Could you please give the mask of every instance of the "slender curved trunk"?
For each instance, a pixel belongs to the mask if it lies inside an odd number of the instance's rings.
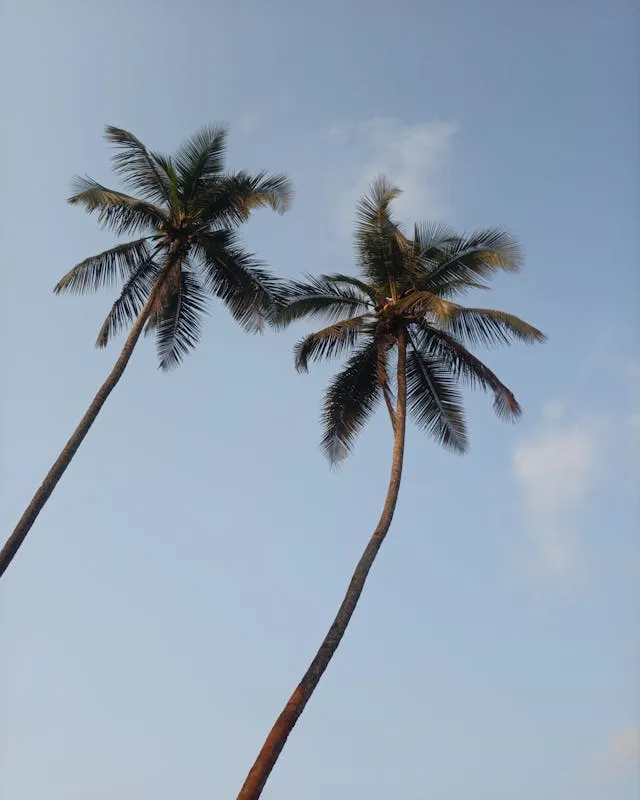
[[[345,633],[363,590],[368,575],[391,524],[398,496],[401,479],[404,450],[406,422],[406,335],[402,332],[398,335],[397,404],[395,419],[393,453],[390,479],[385,502],[380,519],[361,557],[353,574],[343,601],[332,624],[312,662],[270,731],[254,764],[250,771],[236,800],[257,800],[260,796],[268,778],[279,757],[288,737],[327,668]]]
[[[158,290],[159,281],[154,288],[131,329],[115,365],[98,391],[86,412],[24,512],[17,525],[0,552],[0,577],[4,574],[26,537],[28,533],[77,451],[107,399],[121,377],[129,361],[148,318]]]

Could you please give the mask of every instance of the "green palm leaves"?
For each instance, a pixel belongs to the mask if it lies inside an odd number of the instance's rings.
[[[178,364],[197,343],[210,296],[219,298],[247,331],[259,331],[279,298],[276,280],[253,255],[243,249],[234,230],[257,208],[267,206],[282,214],[288,207],[292,194],[291,184],[284,175],[229,173],[224,171],[227,133],[223,127],[205,127],[187,140],[173,157],[149,150],[131,132],[107,126],[106,139],[114,148],[113,165],[129,194],[107,188],[89,178],[76,178],[69,202],[97,215],[99,223],[119,236],[137,237],[81,262],[62,278],[54,291],[85,292],[119,284],[122,290],[99,331],[97,346],[106,346],[115,334],[132,325],[154,290],[155,294],[145,331],[155,334],[160,365],[164,370]]]
[[[348,354],[348,359],[327,390],[324,402],[322,447],[332,464],[347,456],[358,433],[384,396],[393,420],[392,364],[400,331],[406,332],[407,350],[406,372],[408,409],[414,421],[441,444],[460,453],[467,449],[468,441],[459,386],[463,384],[493,392],[495,411],[504,418],[516,418],[521,410],[512,392],[466,346],[506,344],[516,339],[529,343],[545,340],[541,332],[514,315],[490,309],[466,308],[449,299],[474,288],[487,288],[487,282],[497,271],[516,271],[522,262],[519,247],[507,233],[494,228],[460,236],[442,225],[415,225],[412,238],[406,236],[391,214],[391,204],[400,191],[383,178],[376,181],[357,207],[355,235],[359,278],[338,274],[321,276],[291,283],[277,321],[283,326],[305,317],[324,318],[331,324],[303,338],[295,348],[296,369],[306,371],[311,361]]]

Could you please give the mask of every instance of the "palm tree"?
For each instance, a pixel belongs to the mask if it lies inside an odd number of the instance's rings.
[[[516,418],[521,410],[512,392],[466,346],[470,345],[507,343],[514,338],[527,342],[544,341],[543,334],[517,317],[500,311],[463,307],[449,299],[471,288],[487,288],[485,280],[498,270],[516,271],[522,259],[518,247],[503,230],[485,230],[461,237],[442,225],[415,225],[412,238],[407,238],[391,216],[390,204],[400,190],[379,178],[359,204],[355,237],[360,278],[341,274],[325,275],[292,284],[279,322],[284,325],[304,317],[323,317],[331,324],[299,341],[294,352],[297,370],[306,372],[311,361],[351,352],[346,364],[330,384],[324,400],[322,446],[332,465],[347,457],[356,436],[382,398],[386,404],[394,433],[390,479],[381,517],[357,565],[340,608],[315,657],[272,728],[238,796],[238,800],[257,800],[287,739],[337,649],[354,612],[370,570],[392,522],[401,480],[407,414],[439,443],[462,454],[467,448],[467,436],[458,382],[493,392],[495,410],[501,418]]]
[[[125,369],[143,330],[155,333],[160,367],[165,370],[178,364],[197,343],[209,295],[220,298],[237,321],[248,331],[259,331],[277,296],[277,282],[252,255],[242,250],[234,231],[257,207],[268,206],[281,213],[287,209],[293,192],[286,176],[224,171],[227,131],[222,127],[206,127],[187,140],[173,157],[148,150],[132,133],[112,126],[106,128],[106,140],[116,148],[113,168],[133,195],[110,189],[89,178],[76,178],[69,202],[97,215],[99,223],[117,234],[137,237],[79,263],[60,280],[53,291],[84,293],[120,282],[124,285],[98,333],[97,347],[105,347],[120,330],[130,328],[118,360],[0,552],[0,576],[4,573]]]

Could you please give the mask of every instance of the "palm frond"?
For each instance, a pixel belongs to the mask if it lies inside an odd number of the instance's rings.
[[[357,277],[340,273],[335,273],[323,276],[327,281],[341,285],[348,285],[360,290],[364,296],[369,298],[374,307],[385,300],[383,290],[357,278]]]
[[[384,176],[378,176],[371,184],[367,192],[359,202],[356,209],[356,228],[357,236],[366,236],[371,233],[378,233],[380,224],[396,226],[391,217],[391,202],[402,194],[402,190],[395,186]]]
[[[456,452],[463,453],[467,450],[468,443],[461,398],[455,384],[455,380],[445,364],[419,348],[414,339],[410,336],[407,357],[407,400],[410,413],[415,422],[440,444]]]
[[[168,177],[158,160],[135,135],[128,131],[112,126],[106,126],[105,137],[116,149],[116,153],[113,157],[114,170],[122,177],[124,184],[146,199],[156,203],[164,203],[169,204],[169,196]]]
[[[519,245],[508,232],[495,228],[480,231],[464,236],[456,237],[442,246],[426,253],[423,262],[423,267],[429,278],[430,291],[441,294],[451,282],[475,281],[489,277],[499,270],[516,271],[521,267],[522,255]]]
[[[207,295],[197,275],[190,270],[186,264],[183,264],[169,280],[166,289],[162,296],[162,304],[155,316],[154,325],[160,369],[167,370],[178,365],[189,351],[195,347],[200,338],[202,317],[206,311]]]
[[[166,221],[166,217],[163,211],[155,205],[108,188],[87,177],[83,178],[77,177],[72,183],[72,195],[68,198],[68,202],[73,205],[82,205],[88,213],[98,212],[98,223],[109,228],[119,235],[156,231],[158,227]]]
[[[341,321],[305,337],[295,346],[294,353],[296,370],[307,373],[309,360],[317,361],[326,358],[336,357],[346,350],[353,348],[357,343],[363,331],[363,328],[370,319],[369,315],[364,315]]]
[[[406,260],[405,251],[409,246],[409,242],[391,216],[390,203],[400,194],[400,190],[388,182],[384,177],[379,177],[371,186],[368,194],[363,197],[358,205],[356,213],[356,245],[359,268],[364,276],[374,285],[385,287],[384,292],[393,297],[396,285],[400,283],[406,270]]]
[[[418,347],[434,359],[440,361],[456,379],[465,383],[471,388],[479,388],[494,393],[494,410],[499,417],[509,420],[515,420],[521,415],[522,410],[514,395],[484,363],[470,352],[453,337],[424,323],[419,323],[418,338]]]
[[[203,221],[215,227],[225,227],[234,226],[247,220],[252,210],[263,207],[270,207],[278,213],[284,213],[289,207],[293,194],[291,181],[284,175],[268,175],[265,171],[253,176],[243,171],[233,174],[224,176],[212,181],[201,182],[194,200],[201,212]]]
[[[363,314],[371,309],[370,297],[355,285],[343,285],[328,276],[321,275],[316,277],[307,275],[305,281],[291,281],[283,286],[284,299],[282,307],[278,308],[274,322],[275,326],[284,327],[297,320],[307,317],[323,317],[331,322],[336,322],[344,318]]]
[[[148,237],[116,246],[99,254],[86,259],[75,266],[53,287],[56,294],[67,291],[77,293],[84,293],[90,291],[96,291],[103,287],[113,285],[117,280],[126,281],[142,262],[146,261],[149,257],[148,241]]]
[[[546,341],[545,334],[514,315],[498,310],[489,309],[467,308],[439,298],[439,303],[434,303],[431,309],[440,327],[461,341],[467,342],[472,345],[492,346],[510,343],[514,338],[529,344]]]
[[[224,302],[236,320],[249,332],[257,332],[262,330],[266,321],[272,314],[275,306],[281,302],[280,283],[255,257],[242,249],[232,231],[223,230],[200,235],[194,243],[194,252],[199,261],[204,280],[205,287]]]
[[[206,126],[199,130],[184,143],[178,152],[175,159],[177,173],[179,177],[182,193],[185,203],[190,202],[199,184],[213,181],[219,178],[223,172],[227,133],[227,129],[223,126]]]
[[[381,394],[381,389],[378,379],[379,360],[377,343],[374,338],[360,346],[347,362],[343,369],[336,375],[330,384],[325,396],[322,419],[324,430],[321,447],[332,464],[337,464],[349,454],[356,436],[375,409]]]
[[[151,155],[153,159],[167,176],[167,200],[168,208],[174,216],[178,216],[183,209],[183,204],[181,198],[181,190],[180,181],[172,156],[154,152]]]
[[[140,264],[124,285],[120,295],[113,305],[98,334],[96,346],[100,348],[106,347],[113,337],[123,329],[133,324],[149,296],[160,273],[160,269],[151,254],[145,261]]]

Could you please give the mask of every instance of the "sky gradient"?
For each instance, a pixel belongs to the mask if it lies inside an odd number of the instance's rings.
[[[2,146],[0,524],[7,536],[116,358],[117,346],[97,352],[92,344],[114,294],[54,297],[51,287],[72,265],[114,242],[93,220],[65,203],[71,176],[80,173],[116,185],[102,133],[105,123],[128,128],[154,149],[171,151],[203,123],[229,124],[230,167],[288,172],[297,187],[294,206],[283,218],[263,210],[243,229],[244,240],[281,275],[353,270],[351,231],[354,203],[372,178],[382,171],[406,191],[396,207],[403,220],[443,219],[461,230],[501,224],[520,237],[527,264],[521,276],[503,276],[476,302],[514,312],[548,333],[548,344],[480,353],[515,392],[526,414],[516,427],[492,416],[490,397],[468,395],[472,450],[464,459],[441,451],[416,428],[409,429],[405,476],[396,517],[344,642],[288,743],[263,796],[267,800],[350,798],[421,800],[633,800],[640,790],[638,464],[640,449],[640,353],[638,337],[638,9],[630,0],[398,2],[198,2],[2,0],[1,15]],[[304,377],[293,371],[292,345],[307,328],[246,336],[220,305],[213,305],[199,347],[178,370],[160,374],[151,340],[145,339],[2,583],[0,622],[0,791],[7,800],[154,800],[234,798],[272,722],[317,649],[382,506],[392,442],[383,413],[375,417],[342,470],[332,473],[318,449],[320,398],[333,367],[320,366]]]

